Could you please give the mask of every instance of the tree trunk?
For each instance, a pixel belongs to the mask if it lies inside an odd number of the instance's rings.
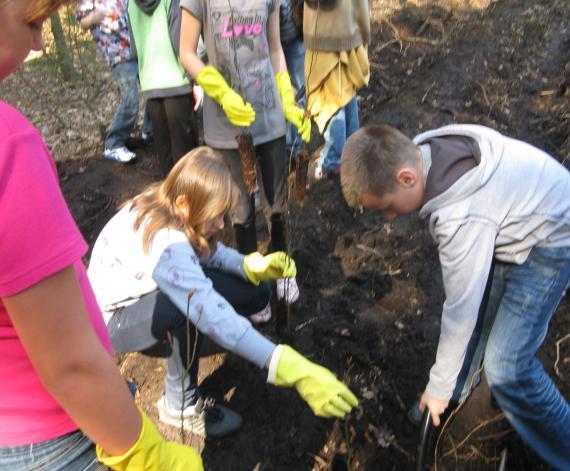
[[[65,81],[69,81],[74,77],[75,73],[73,65],[72,56],[66,41],[59,13],[56,11],[51,17],[51,30],[54,38],[58,65]]]

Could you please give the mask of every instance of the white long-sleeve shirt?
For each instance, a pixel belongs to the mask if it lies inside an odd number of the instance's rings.
[[[211,280],[205,276],[199,259],[184,233],[171,229],[160,229],[152,239],[148,254],[143,251],[142,236],[144,230],[133,231],[133,225],[137,214],[127,206],[118,212],[104,228],[95,243],[90,262],[88,276],[107,323],[117,308],[133,304],[144,295],[159,289],[166,294],[182,313],[188,312],[189,319],[199,330],[223,347],[251,361],[262,368],[276,346],[253,328],[249,320],[235,312],[231,304],[214,289]],[[243,267],[243,255],[219,242],[215,252],[203,265],[247,279]],[[188,307],[188,295],[192,290],[193,294]]]

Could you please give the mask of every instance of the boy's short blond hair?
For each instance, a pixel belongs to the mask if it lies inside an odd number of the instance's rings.
[[[341,182],[343,194],[350,207],[358,207],[361,203],[361,197],[366,192],[380,197],[394,189],[396,182],[395,177],[397,170],[406,165],[417,166],[419,157],[418,148],[409,138],[399,131],[389,125],[369,125],[358,130],[347,140],[341,157]]]

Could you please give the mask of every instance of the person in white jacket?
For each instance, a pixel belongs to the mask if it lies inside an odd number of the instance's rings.
[[[420,134],[412,140],[390,126],[373,125],[361,129],[349,139],[342,156],[341,181],[344,196],[349,204],[381,212],[389,219],[416,211],[429,220],[429,229],[438,247],[446,298],[443,307],[440,337],[435,362],[430,372],[429,382],[420,400],[421,412],[428,406],[435,426],[450,402],[456,403],[464,399],[477,379],[475,375],[484,353],[484,370],[494,396],[510,422],[528,444],[546,461],[558,469],[570,469],[570,406],[536,357],[536,352],[543,342],[551,319],[568,285],[570,273],[570,174],[560,163],[542,151],[526,143],[506,137],[491,129],[476,125],[452,125]]]
[[[325,417],[342,417],[357,404],[356,396],[328,370],[310,362],[286,345],[276,345],[253,328],[249,316],[255,315],[265,321],[270,316],[269,301],[271,289],[266,281],[296,276],[295,262],[282,251],[263,256],[257,252],[245,256],[215,241],[214,235],[224,227],[224,217],[235,203],[238,191],[227,165],[210,147],[199,147],[188,153],[176,164],[163,182],[153,184],[123,207],[104,228],[95,243],[88,272],[97,300],[104,314],[115,352],[143,351],[167,345],[168,363],[164,395],[157,404],[161,421],[195,433],[219,437],[235,431],[242,424],[238,413],[202,400],[198,393],[198,360],[202,333],[223,347],[268,370],[268,383],[295,387],[317,415]]]

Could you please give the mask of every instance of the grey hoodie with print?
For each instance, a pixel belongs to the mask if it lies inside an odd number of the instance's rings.
[[[413,139],[418,146],[434,137],[454,135],[473,138],[480,148],[481,162],[462,176],[444,192],[425,202],[420,211],[420,217],[429,218],[429,230],[438,247],[446,298],[443,307],[440,336],[435,363],[431,370],[426,392],[437,399],[448,400],[452,395],[465,355],[467,346],[474,329],[493,257],[502,262],[523,264],[533,247],[559,247],[570,246],[570,174],[561,164],[544,152],[528,144],[502,135],[494,130],[479,125],[452,125],[422,133]],[[424,180],[429,172],[430,162],[424,162]]]

